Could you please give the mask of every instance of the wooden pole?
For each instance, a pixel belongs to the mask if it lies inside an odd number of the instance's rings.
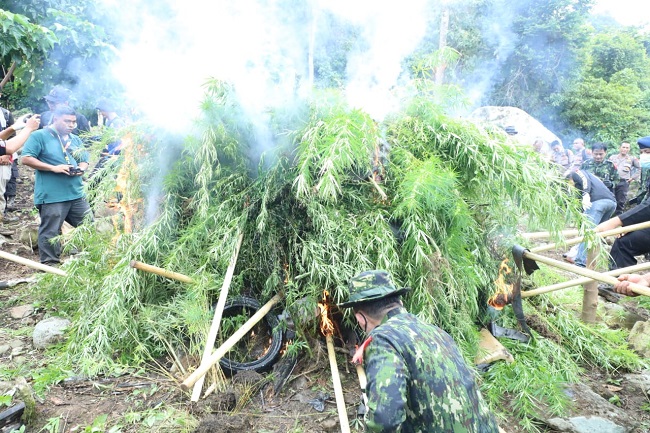
[[[45,265],[35,261],[21,257],[20,256],[1,251],[0,252],[0,258],[1,258],[20,264],[27,266],[31,268],[54,274],[62,276],[67,277],[67,273],[60,269],[51,266]]]
[[[365,371],[362,364],[358,362],[355,366],[360,385],[360,388],[364,394],[366,391],[367,381],[367,377]]]
[[[581,320],[586,323],[596,323],[596,315],[598,303],[598,284],[596,280],[592,280],[583,284],[583,306],[581,316]],[[587,253],[587,270],[593,270],[593,266],[596,256],[594,249],[589,249]]]
[[[609,236],[611,236],[630,232],[647,228],[650,228],[650,221],[645,222],[623,227],[619,227],[611,230],[595,233],[603,238]],[[545,245],[539,247],[533,248],[530,251],[534,253],[547,251],[556,249],[559,246],[569,246],[577,244],[583,242],[584,238],[583,236],[569,239],[562,243],[556,243]]]
[[[589,269],[570,264],[527,251],[524,251],[523,257],[552,266],[595,280],[614,285],[619,281],[614,277]],[[633,283],[629,283],[629,287],[634,293],[650,296],[650,288]]]
[[[280,301],[283,297],[283,293],[280,292],[263,306],[229,338],[218,348],[214,351],[206,362],[202,362],[199,366],[181,385],[182,389],[187,391],[202,377],[238,342],[270,311],[272,307]]]
[[[591,278],[585,277],[579,278],[551,285],[538,288],[533,290],[523,291],[521,293],[522,298],[530,297],[559,290],[584,284],[592,280]],[[616,276],[628,273],[634,273],[650,269],[650,262],[647,262],[624,268],[621,268],[603,273],[603,275]]]
[[[547,232],[538,232],[522,233],[520,236],[527,240],[538,239],[543,239],[548,238],[552,236],[551,232],[545,231]],[[580,233],[578,229],[566,229],[557,233],[563,236],[576,236]]]
[[[206,343],[202,357],[201,364],[208,360],[213,349],[218,333],[220,323],[234,272],[243,238],[243,234],[240,234],[224,278],[211,326],[207,338]],[[206,376],[202,376],[195,384],[192,392],[191,401],[195,402],[199,400],[205,377]]]
[[[162,268],[158,267],[134,260],[130,262],[130,267],[140,270],[151,273],[171,279],[177,280],[183,282],[190,283],[194,283],[193,279],[185,275],[167,270]]]
[[[369,177],[369,180],[374,187],[380,195],[384,201],[388,199],[388,197],[381,187],[379,185],[374,178],[374,175],[371,174]]]
[[[328,334],[326,337],[327,348],[332,377],[338,414],[342,433],[350,433],[349,421],[341,384],[336,358],[332,335]]]

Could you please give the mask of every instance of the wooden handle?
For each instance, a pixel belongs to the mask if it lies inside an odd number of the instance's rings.
[[[527,251],[523,255],[524,257],[577,274],[598,281],[614,285],[618,283],[617,278],[589,269],[566,263],[543,256]],[[633,283],[629,283],[629,288],[635,293],[650,296],[650,288]]]
[[[332,335],[326,335],[326,340],[329,360],[335,396],[341,431],[343,433],[350,433],[349,421],[339,374],[336,358]]]
[[[560,290],[570,287],[581,285],[592,280],[591,278],[583,277],[567,281],[527,291],[522,291],[520,295],[524,298]],[[647,262],[624,268],[621,268],[604,273],[604,275],[615,276],[613,277],[628,273],[634,273],[645,270],[650,269],[650,262]]]
[[[545,232],[535,232],[523,233],[519,235],[527,240],[536,239],[543,239],[551,237],[552,233],[547,231]],[[568,229],[557,233],[563,236],[576,236],[580,233],[578,229]]]
[[[27,266],[31,268],[58,275],[66,277],[67,273],[64,271],[57,268],[39,263],[32,260],[28,259],[12,254],[6,252],[0,251],[0,258],[3,258],[7,260]]]
[[[188,390],[202,377],[238,342],[269,312],[271,308],[283,298],[283,293],[278,293],[269,301],[263,306],[229,338],[218,348],[212,354],[206,361],[201,363],[197,369],[181,384],[182,389]]]
[[[618,227],[618,228],[601,232],[597,232],[596,234],[603,238],[606,237],[630,232],[647,228],[650,228],[650,221],[645,222],[623,227]],[[533,248],[530,251],[534,253],[552,250],[556,249],[559,245],[565,246],[569,246],[573,245],[578,244],[584,241],[584,236],[569,239],[562,243],[556,243],[545,245],[539,247]]]
[[[224,278],[215,310],[213,318],[206,341],[201,361],[202,364],[208,360],[214,348],[214,344],[217,337],[223,312],[227,299],[230,287],[237,261],[239,252],[243,239],[243,234],[240,234]],[[205,377],[204,375],[195,383],[191,397],[191,401],[196,402],[199,400]]]
[[[185,275],[167,270],[162,268],[151,265],[138,261],[132,260],[130,263],[130,267],[140,270],[151,273],[168,278],[188,283],[192,283],[195,281],[193,279]]]

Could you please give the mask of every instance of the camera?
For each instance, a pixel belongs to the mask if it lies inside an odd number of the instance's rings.
[[[78,175],[82,175],[84,174],[84,170],[83,170],[78,167],[73,166],[69,166],[69,175],[72,176]]]

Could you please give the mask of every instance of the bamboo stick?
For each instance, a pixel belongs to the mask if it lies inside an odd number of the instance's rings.
[[[619,227],[615,229],[599,232],[595,233],[603,238],[609,236],[617,235],[634,231],[647,228],[650,228],[650,221],[645,222],[623,227]],[[534,253],[547,251],[556,249],[559,245],[565,246],[569,246],[573,245],[578,244],[584,241],[584,236],[580,236],[575,238],[569,239],[562,243],[554,243],[533,248],[530,251]]]
[[[326,339],[328,354],[332,377],[338,414],[342,433],[350,433],[349,421],[341,384],[333,341],[333,336],[330,334],[326,334]]]
[[[362,364],[358,363],[359,364],[355,364],[355,366],[360,385],[360,389],[365,393],[367,384],[367,377],[365,371]]]
[[[522,233],[520,236],[527,240],[538,239],[543,239],[548,238],[552,236],[551,232],[545,231],[547,232],[536,232]],[[568,229],[557,233],[563,236],[576,236],[580,233],[578,229]]]
[[[31,268],[54,274],[66,277],[67,273],[64,271],[54,267],[50,266],[28,259],[6,252],[0,251],[0,258],[1,258],[20,264],[27,266]]]
[[[521,292],[522,299],[524,298],[560,290],[571,287],[581,285],[592,280],[591,278],[585,277],[575,279],[531,290]],[[634,273],[650,269],[650,262],[647,262],[624,268],[617,269],[603,273],[603,275],[607,275],[616,277],[623,274],[630,273]]]
[[[277,294],[263,306],[229,338],[218,348],[214,351],[206,362],[202,362],[199,366],[181,385],[182,389],[187,391],[202,377],[238,342],[270,311],[272,307],[280,301],[285,295],[281,292]]]
[[[151,273],[168,278],[188,283],[194,283],[194,280],[188,276],[158,267],[134,260],[130,262],[130,267],[140,270]]]
[[[243,238],[243,232],[238,237],[237,243],[226,272],[213,318],[202,357],[201,363],[206,362],[212,352],[217,336],[223,312],[228,295],[229,289],[233,276]],[[205,377],[206,376],[202,376],[195,384],[192,392],[191,401],[195,402],[199,400]]]
[[[388,197],[381,187],[379,185],[374,178],[374,175],[370,175],[369,178],[370,181],[374,187],[381,196],[384,201],[388,199]]]
[[[614,277],[589,269],[570,264],[527,251],[525,251],[523,257],[568,271],[595,280],[614,285],[619,281]],[[629,283],[629,287],[634,293],[650,296],[650,288],[633,283]]]

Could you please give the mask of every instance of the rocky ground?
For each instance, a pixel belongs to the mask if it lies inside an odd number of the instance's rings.
[[[39,273],[28,267],[0,258],[0,433],[11,431],[11,427],[2,423],[8,411],[17,409],[19,402],[26,402],[30,422],[19,431],[38,432],[132,432],[147,431],[246,432],[340,432],[326,351],[323,340],[311,342],[315,350],[312,358],[301,357],[278,396],[273,396],[273,387],[268,376],[250,372],[222,380],[223,387],[197,403],[190,403],[188,395],[180,390],[181,372],[166,368],[166,361],[142,370],[126,371],[118,377],[81,378],[74,373],[52,369],[46,347],[56,343],[62,332],[56,326],[65,326],[66,322],[56,322],[56,308],[44,308],[36,297]],[[589,370],[580,383],[566,389],[575,404],[565,417],[542,420],[545,432],[650,432],[650,372],[624,372],[609,374]],[[19,186],[17,221],[4,224],[5,235],[0,235],[0,251],[37,261],[35,234],[38,219],[31,206],[31,171],[21,166],[22,182]],[[339,354],[339,366],[348,414],[353,426],[360,427],[356,414],[360,396],[355,370],[343,361],[344,356]],[[606,304],[615,319],[609,326],[643,328],[650,313],[622,300],[618,305]],[[522,430],[513,422],[501,422],[505,432],[517,433]],[[48,388],[42,384],[56,382]],[[543,335],[545,330],[535,329]],[[21,421],[14,425],[20,429]]]

